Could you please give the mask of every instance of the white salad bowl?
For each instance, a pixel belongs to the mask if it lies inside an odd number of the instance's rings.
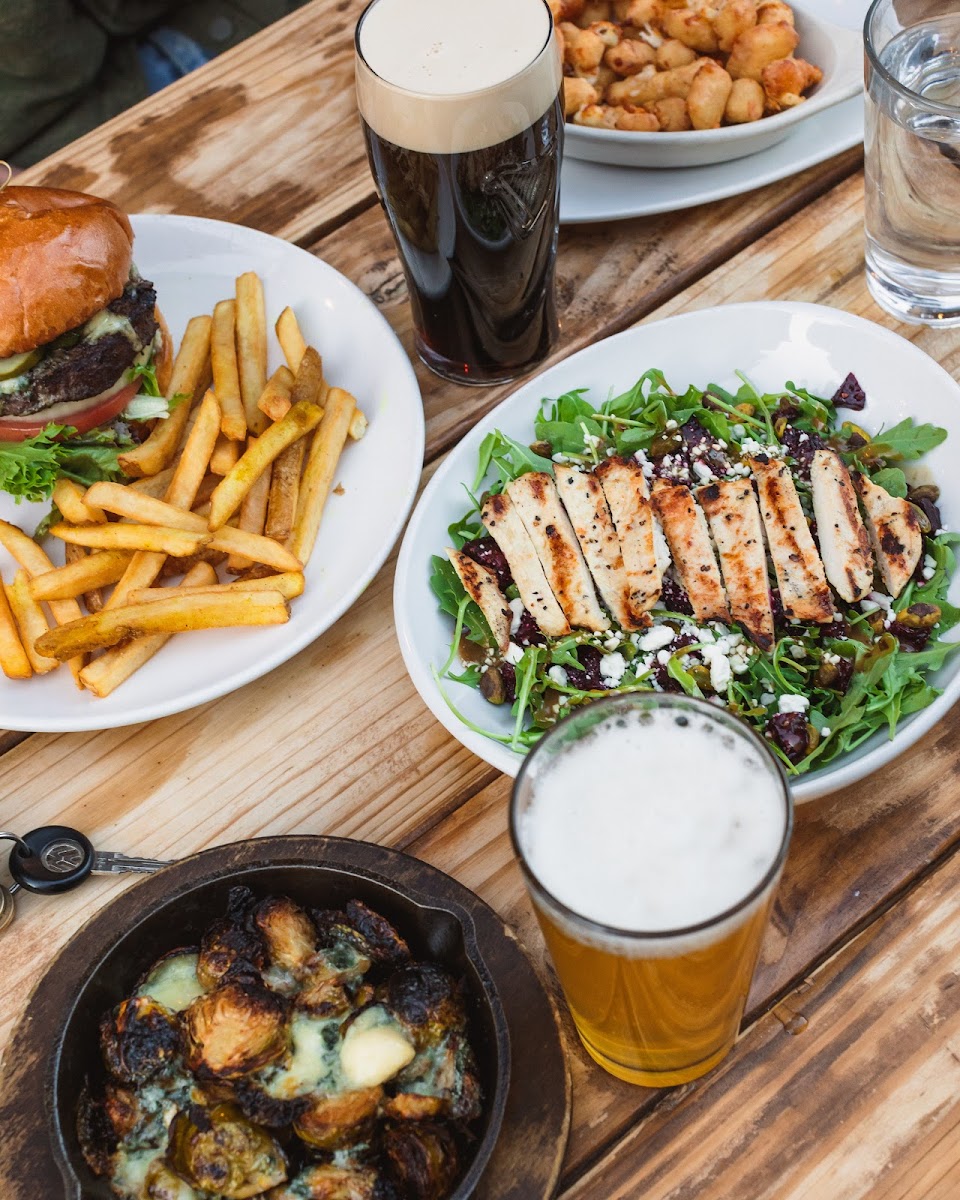
[[[798,303],[761,302],[711,308],[636,327],[581,351],[529,381],[483,419],[452,451],[423,493],[408,526],[400,552],[394,592],[395,619],[401,649],[409,674],[426,705],[454,737],[485,761],[512,777],[518,771],[523,755],[472,730],[455,715],[443,693],[475,725],[502,735],[512,731],[513,721],[507,706],[494,707],[472,688],[445,680],[442,691],[433,673],[447,660],[454,622],[439,610],[429,582],[431,557],[450,545],[448,529],[470,506],[464,487],[473,484],[481,439],[496,428],[526,445],[534,440],[533,421],[541,400],[584,386],[595,404],[627,389],[649,368],[659,367],[674,390],[714,383],[737,390],[736,370],[742,370],[761,391],[777,391],[788,381],[830,398],[850,371],[856,375],[868,397],[866,410],[849,416],[870,433],[908,417],[946,427],[948,439],[921,459],[925,478],[929,473],[941,489],[940,509],[947,527],[955,527],[960,511],[960,473],[956,468],[960,446],[960,388],[943,368],[907,340],[866,320],[828,307]],[[796,802],[808,801],[852,784],[893,760],[934,726],[960,696],[960,653],[927,678],[943,693],[930,706],[903,720],[892,740],[878,734],[834,763],[796,779],[791,786]],[[960,605],[960,569],[950,588],[950,602]]]
[[[824,77],[801,104],[751,123],[712,130],[647,133],[593,128],[566,123],[564,154],[571,158],[625,167],[664,168],[698,167],[732,160],[760,152],[785,139],[799,123],[857,94],[862,88],[862,40],[859,33],[829,23],[792,4],[800,40],[796,54],[820,68]]]

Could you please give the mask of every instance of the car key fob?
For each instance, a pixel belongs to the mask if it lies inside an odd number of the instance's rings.
[[[27,834],[14,846],[9,859],[9,871],[15,882],[26,890],[41,894],[56,894],[72,890],[90,875],[94,862],[94,849],[89,839],[73,828],[62,826],[48,826],[34,830]]]

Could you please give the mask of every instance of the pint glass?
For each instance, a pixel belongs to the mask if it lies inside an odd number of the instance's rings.
[[[721,1061],[735,1041],[792,828],[792,804],[784,775],[763,741],[724,710],[683,696],[637,694],[598,701],[556,725],[528,756],[516,781],[511,807],[511,834],[542,931],[582,1042],[595,1061],[620,1079],[649,1086],[677,1085],[699,1077]]]
[[[509,380],[532,369],[548,355],[557,335],[554,284],[563,124],[561,55],[546,0],[373,0],[358,22],[356,38],[357,96],[372,174],[399,251],[412,308],[417,351],[425,363],[440,375],[465,383],[487,384]]]

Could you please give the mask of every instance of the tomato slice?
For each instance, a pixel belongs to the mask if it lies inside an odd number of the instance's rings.
[[[51,416],[48,411],[21,417],[0,417],[0,441],[19,442],[34,437],[51,423],[73,426],[79,434],[83,434],[117,417],[140,390],[140,382],[134,382],[89,406],[74,412],[69,411],[61,415]]]

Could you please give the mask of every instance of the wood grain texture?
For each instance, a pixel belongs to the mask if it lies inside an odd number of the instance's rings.
[[[863,156],[858,148],[787,180],[730,200],[679,213],[603,226],[570,227],[561,229],[557,285],[561,337],[546,366],[635,322],[764,235],[836,183],[855,172]],[[453,446],[476,421],[515,389],[516,384],[493,388],[467,388],[439,379],[416,359],[410,310],[402,268],[386,221],[379,204],[314,244],[309,249],[356,283],[382,310],[413,360],[424,400],[427,423],[427,461]]]
[[[108,197],[129,212],[172,212],[213,217],[259,228],[295,241],[309,239],[376,201],[354,100],[353,30],[366,0],[315,0],[23,173],[18,182],[79,189]]]

